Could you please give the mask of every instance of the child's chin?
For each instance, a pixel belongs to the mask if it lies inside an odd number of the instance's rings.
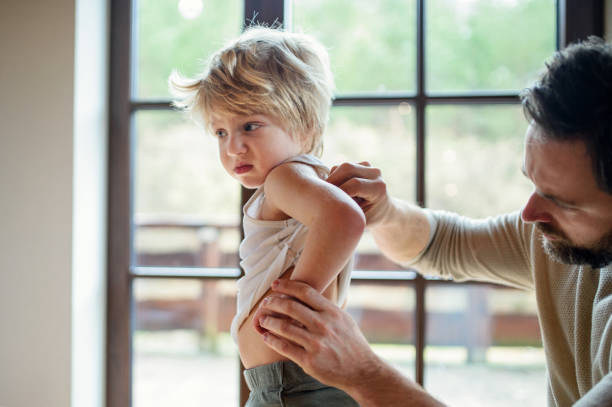
[[[259,187],[264,184],[258,183],[249,183],[241,182],[241,184],[244,188],[249,189],[255,189],[259,188]]]

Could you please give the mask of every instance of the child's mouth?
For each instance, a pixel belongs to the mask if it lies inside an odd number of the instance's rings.
[[[237,174],[242,174],[250,171],[253,167],[254,166],[246,164],[248,165],[242,165],[235,167],[234,172]]]

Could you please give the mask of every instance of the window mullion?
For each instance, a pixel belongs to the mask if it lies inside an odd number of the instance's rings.
[[[426,106],[425,71],[425,0],[417,0],[417,44],[416,48],[417,52],[416,72],[417,78],[416,117],[416,174],[417,178],[416,183],[417,188],[416,193],[416,199],[419,206],[424,207],[426,202],[425,191],[425,110]],[[426,284],[426,280],[419,274],[415,280],[415,376],[416,382],[423,386],[424,382],[424,359],[426,316],[425,304]]]
[[[563,48],[573,42],[585,39],[590,35],[596,35],[602,37],[604,32],[604,0],[589,1],[575,0],[558,0],[557,5],[557,48]]]
[[[108,227],[109,233],[108,246],[107,325],[106,384],[106,406],[111,407],[131,406],[132,388],[131,310],[132,308],[132,287],[129,276],[131,253],[131,145],[130,138],[131,122],[130,103],[132,48],[131,38],[132,24],[131,18],[132,10],[131,1],[121,0],[112,0],[110,7],[111,16],[110,43],[109,134],[108,145],[109,153],[108,186]]]

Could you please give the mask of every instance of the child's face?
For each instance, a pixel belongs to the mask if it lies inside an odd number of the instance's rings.
[[[218,141],[220,159],[225,170],[247,188],[255,188],[261,186],[270,170],[286,159],[301,153],[302,147],[300,143],[292,138],[274,119],[266,115],[255,115],[245,116],[229,113],[225,114],[213,115],[211,124],[215,135]]]

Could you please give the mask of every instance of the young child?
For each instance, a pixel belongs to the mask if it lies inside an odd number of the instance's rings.
[[[359,206],[341,190],[325,181],[330,170],[317,158],[322,149],[322,137],[328,117],[333,87],[333,82],[326,49],[311,37],[263,27],[252,27],[212,56],[203,75],[195,79],[184,79],[174,72],[170,79],[171,87],[180,98],[177,106],[200,114],[206,127],[218,138],[220,160],[225,170],[247,188],[258,188],[243,208],[245,237],[240,246],[241,265],[246,275],[238,281],[237,312],[230,330],[237,344],[251,393],[247,406],[357,406],[356,402],[340,390],[322,384],[304,373],[302,369],[265,345],[252,318],[259,304],[270,292],[270,285],[276,278],[288,278],[304,281],[340,305],[344,304],[350,279],[353,252],[364,230],[365,218]]]

